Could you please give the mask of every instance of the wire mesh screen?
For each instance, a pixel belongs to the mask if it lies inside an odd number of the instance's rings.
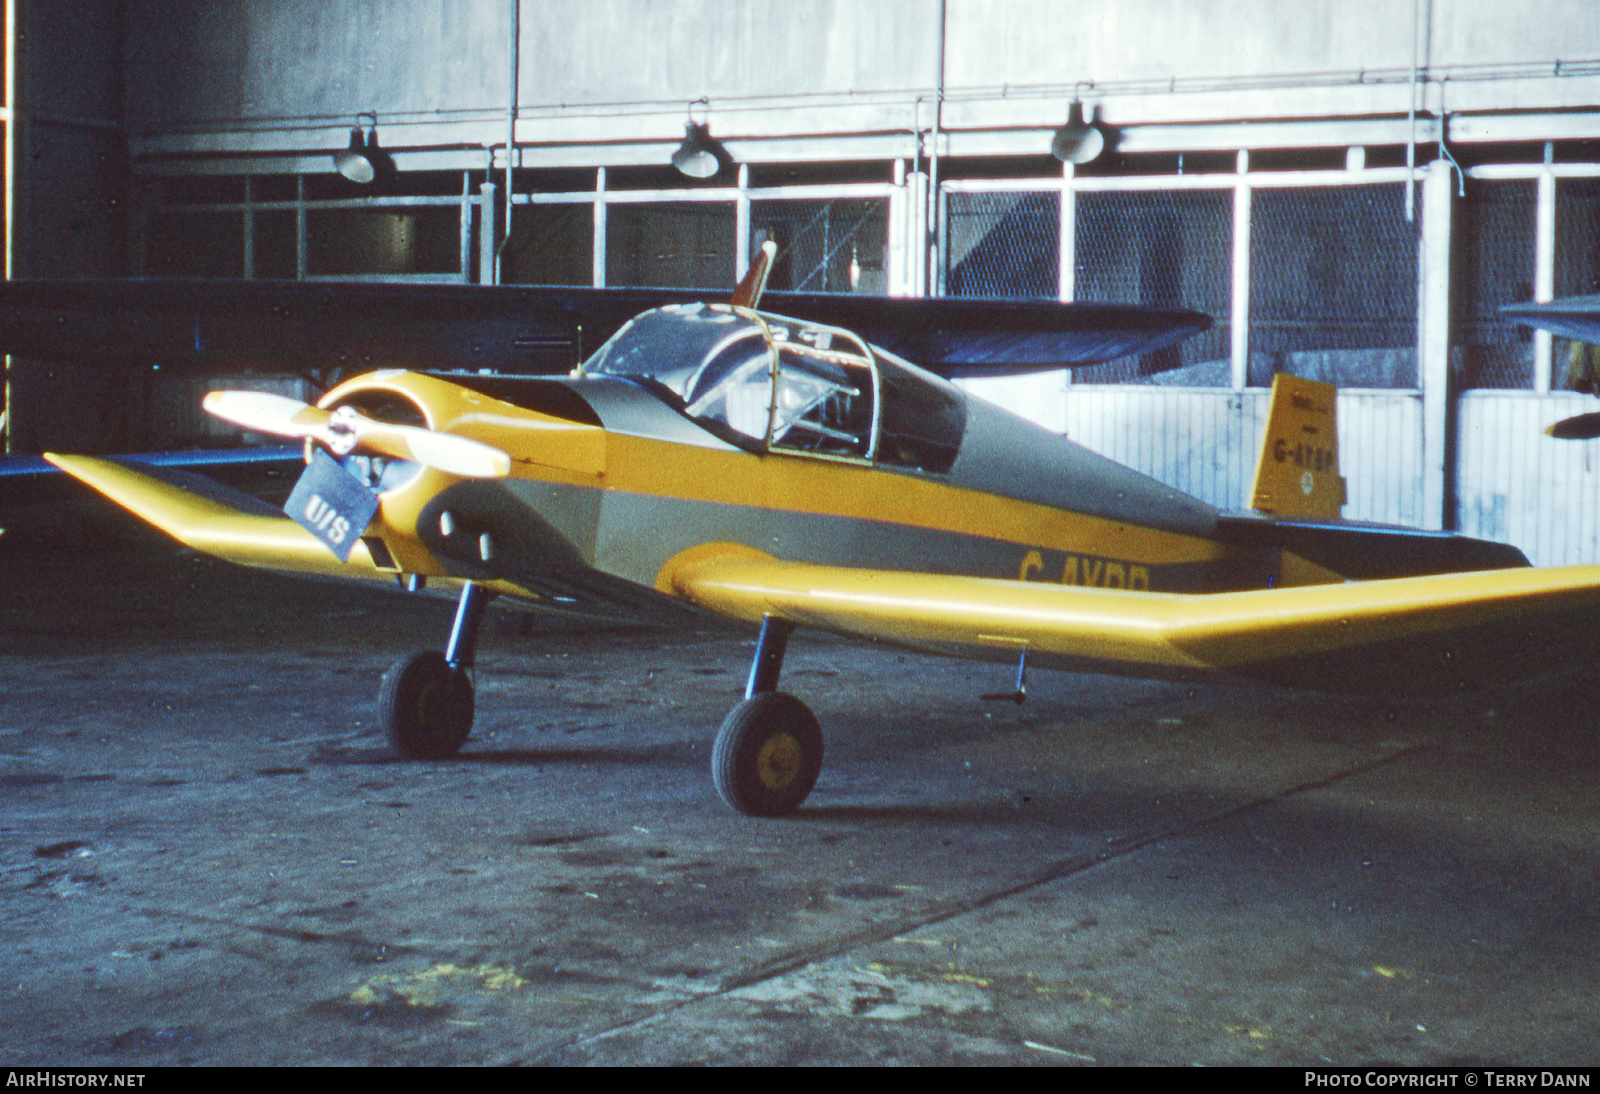
[[[734,283],[735,211],[732,202],[680,202],[656,204],[611,204],[607,210],[607,283],[614,286],[701,288],[731,290]]]
[[[854,292],[878,294],[886,293],[887,207],[886,199],[841,199],[833,200],[761,200],[751,202],[751,257],[768,239],[777,243],[779,248],[767,283],[770,289],[812,292]]]
[[[1554,294],[1557,298],[1600,293],[1600,179],[1559,179],[1556,184],[1556,222]],[[1553,341],[1552,388],[1600,392],[1600,348],[1555,337]]]
[[[1285,371],[1346,387],[1411,388],[1416,386],[1417,261],[1416,228],[1404,219],[1404,184],[1254,191],[1252,201],[1249,384],[1265,387],[1275,372]]]
[[[946,244],[945,294],[955,296],[1058,297],[1059,291],[1060,193],[949,193],[946,208],[945,240]]]
[[[1107,377],[1111,382],[1151,382],[1200,386],[1227,386],[1231,380],[1229,327],[1232,249],[1232,191],[1156,191],[1078,194],[1077,208],[1074,300],[1102,303],[1134,303],[1155,307],[1196,309],[1211,315],[1216,322],[1210,330],[1179,345],[1118,363]]]
[[[1498,310],[1502,305],[1533,299],[1537,189],[1535,182],[1470,180],[1466,185],[1466,198],[1457,206],[1452,244],[1453,363],[1460,388],[1532,389],[1533,383],[1532,339],[1529,330],[1501,319]]]

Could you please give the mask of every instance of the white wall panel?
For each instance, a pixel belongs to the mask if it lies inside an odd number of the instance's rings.
[[[1542,431],[1556,420],[1596,409],[1593,397],[1570,393],[1547,395],[1507,391],[1471,391],[1460,399],[1457,423],[1459,461],[1456,488],[1459,528],[1466,534],[1512,543],[1522,549],[1536,565],[1571,565],[1600,561],[1600,452],[1594,442],[1557,441]]]
[[[1414,392],[1356,390],[1340,392],[1337,409],[1340,441],[1340,467],[1347,484],[1348,500],[1343,512],[1344,518],[1419,527],[1423,525],[1422,399]]]
[[[1188,76],[1236,76],[1248,73],[1295,73],[1353,68],[1408,67],[1411,60],[1411,4],[1353,0],[1303,0],[1290,8],[1275,0],[1172,0],[1064,5],[1057,0],[951,0],[951,40],[970,44],[953,54],[949,73],[953,86],[1041,85],[1076,76],[1101,82],[1170,76],[1176,57]]]
[[[504,108],[506,98],[508,5],[502,0],[367,0],[332,4],[322,0],[130,0],[127,28],[128,98],[132,128],[193,123],[213,125],[224,119],[260,120],[332,117],[347,127],[357,112],[397,113]],[[535,34],[556,15],[575,16],[577,8],[524,1],[524,38]]]
[[[679,139],[687,102],[708,96],[714,130],[760,162],[820,155],[851,156],[848,138],[878,140],[868,158],[909,154],[907,141],[882,142],[931,122],[940,62],[940,0],[605,0],[601,3],[522,0],[518,141],[542,149],[540,163],[629,162],[617,148],[643,141],[643,163],[658,159],[654,143]],[[1127,0],[1094,6],[1046,0],[947,0],[945,148],[955,155],[1044,153],[1049,131],[1063,119],[1068,88],[1081,79],[1107,119],[1153,147],[1239,147],[1260,119],[1402,118],[1409,103],[1413,5],[1385,0],[1309,0],[1289,8],[1275,0]],[[127,86],[132,140],[140,155],[320,150],[359,111],[377,112],[392,145],[477,148],[498,142],[506,99],[508,4],[502,0],[127,0]],[[1456,119],[1480,110],[1593,108],[1600,82],[1600,5],[1590,0],[1530,0],[1517,4],[1431,0],[1422,59],[1432,75],[1425,89],[1432,114],[1445,80]],[[1384,143],[1356,122],[1341,122],[1309,143]],[[1155,134],[1151,127],[1198,122],[1229,122],[1226,136]]]
[[[1219,507],[1233,509],[1241,507],[1252,478],[1267,406],[1266,392],[1152,387],[1065,385],[1060,374],[1009,380],[964,381],[962,387],[1087,447]]]

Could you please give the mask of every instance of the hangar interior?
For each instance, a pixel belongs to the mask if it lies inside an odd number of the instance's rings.
[[[15,0],[6,8],[8,275],[285,278],[727,288],[768,238],[781,246],[772,287],[832,292],[1018,296],[1200,308],[1217,322],[1183,346],[1119,363],[1118,383],[1074,384],[1070,371],[970,383],[981,394],[1214,504],[1239,506],[1253,468],[1271,376],[1280,370],[1338,383],[1349,517],[1462,531],[1519,545],[1537,565],[1600,560],[1595,461],[1542,435],[1543,424],[1590,406],[1591,351],[1503,321],[1499,306],[1600,290],[1600,9],[1584,0],[1505,6],[1470,0],[1311,2],[1290,15],[1268,0],[1199,5],[1156,0],[1071,8],[1043,0],[887,0],[869,5],[393,0],[375,4]],[[224,435],[200,413],[197,382],[151,373],[120,379],[18,361],[7,376],[6,442],[10,451],[155,449]],[[1095,124],[1105,147],[1082,164],[1053,158],[1050,141],[1071,115]],[[673,154],[693,131],[715,140],[715,174],[693,178],[672,167]],[[369,151],[379,168],[368,183],[341,176],[335,155]]]

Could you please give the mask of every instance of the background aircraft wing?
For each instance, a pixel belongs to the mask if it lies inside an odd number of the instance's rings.
[[[612,289],[378,283],[150,279],[0,282],[0,350],[22,356],[105,365],[184,367],[217,373],[363,371],[380,368],[497,370],[518,373],[565,373],[637,313],[671,302],[721,299],[726,294],[708,290]],[[1194,311],[1030,300],[920,299],[770,292],[762,298],[763,310],[851,329],[868,340],[942,375],[988,375],[1049,368],[1085,366],[1164,348],[1212,326],[1210,317]]]
[[[707,609],[752,623],[769,614],[800,625],[913,649],[996,661],[1013,660],[1026,648],[1030,665],[1180,678],[1216,673],[1289,685],[1351,691],[1398,692],[1453,690],[1529,677],[1588,662],[1593,658],[1595,626],[1600,620],[1600,566],[1506,570],[1223,594],[1163,594],[942,575],[850,569],[784,562],[734,547],[698,549],[664,571],[657,585]]]
[[[1592,344],[1600,344],[1600,295],[1590,295],[1563,298],[1545,303],[1526,303],[1503,306],[1500,310],[1501,314],[1519,323],[1544,328],[1561,337]]]

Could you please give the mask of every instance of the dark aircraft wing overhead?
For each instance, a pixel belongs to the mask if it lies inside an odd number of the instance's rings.
[[[384,283],[130,279],[0,282],[0,350],[20,356],[106,365],[183,367],[212,372],[407,369],[488,369],[510,372],[566,372],[640,311],[672,302],[723,299],[710,290],[608,289]],[[1001,374],[1090,365],[1164,348],[1211,327],[1211,318],[1199,312],[1110,305],[967,298],[920,299],[770,292],[762,299],[763,310],[846,328],[932,371],[948,376]]]
[[[1201,312],[1136,306],[993,298],[887,298],[840,294],[799,294],[770,292],[763,297],[762,310],[829,323],[859,332],[869,341],[943,376],[1005,375],[1054,368],[1087,366],[1166,348],[1211,328],[1212,319]]]
[[[1544,303],[1529,303],[1504,306],[1499,310],[1503,316],[1526,325],[1542,327],[1561,337],[1592,344],[1600,344],[1600,294],[1563,298]]]

